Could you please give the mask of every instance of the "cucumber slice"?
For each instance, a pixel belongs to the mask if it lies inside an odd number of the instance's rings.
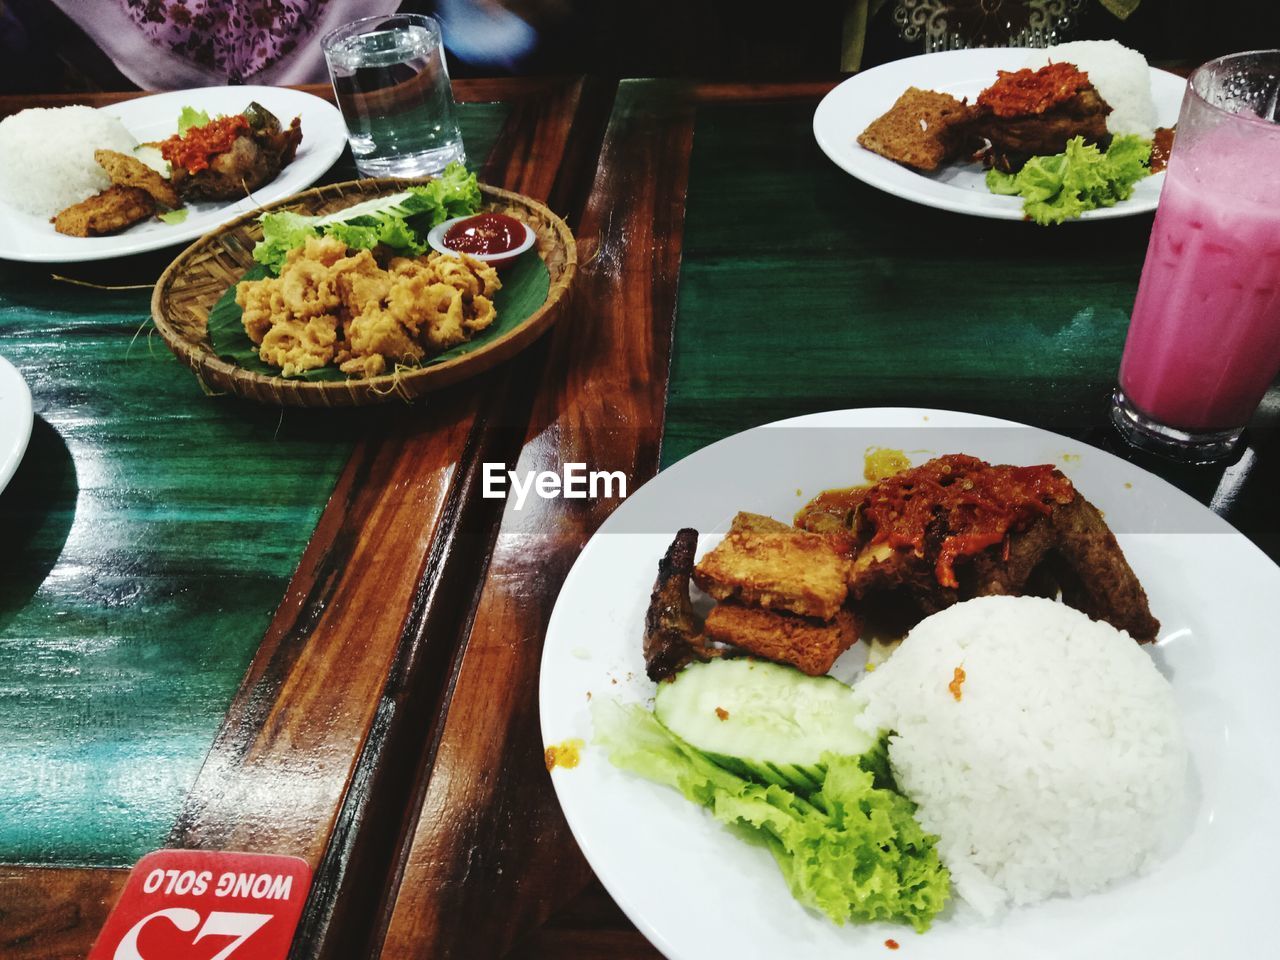
[[[808,676],[790,667],[748,659],[722,659],[688,665],[673,681],[659,684],[654,714],[667,729],[727,769],[754,780],[782,785],[807,793],[818,790],[827,772],[820,759],[827,752],[854,757],[875,749],[877,740],[860,730],[854,722],[862,709],[850,688],[834,678]]]

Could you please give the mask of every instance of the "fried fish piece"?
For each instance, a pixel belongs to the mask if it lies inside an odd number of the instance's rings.
[[[702,634],[702,626],[692,608],[689,591],[689,581],[693,570],[699,532],[691,528],[680,529],[660,563],[645,619],[643,650],[648,678],[656,682],[671,677],[694,659],[705,660],[711,658]]]
[[[826,621],[727,602],[718,604],[709,614],[705,624],[706,635],[712,640],[732,645],[761,658],[792,665],[811,676],[820,676],[827,673],[841,653],[848,649],[858,639],[858,624],[853,614],[846,609],[839,610],[831,621]]]
[[[125,186],[113,186],[58,213],[51,221],[58,232],[71,236],[82,237],[100,236],[116,232],[148,218],[156,212],[156,204],[150,194],[140,188]]]
[[[119,186],[139,188],[147,192],[158,205],[172,209],[181,206],[181,202],[172,184],[153,169],[134,157],[107,149],[99,149],[94,152],[95,161],[101,166],[113,183]]]
[[[909,86],[887,112],[872,122],[856,139],[863,147],[898,163],[922,171],[931,172],[965,151],[965,129],[972,114],[972,107],[948,94]]]
[[[846,598],[848,565],[826,537],[801,530],[765,516],[743,512],[737,515],[726,538],[694,567],[693,577],[698,586],[717,600],[733,599],[745,603],[826,620],[834,617]]]

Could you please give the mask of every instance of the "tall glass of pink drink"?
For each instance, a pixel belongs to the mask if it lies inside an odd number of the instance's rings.
[[[1208,461],[1229,454],[1280,367],[1280,50],[1230,55],[1203,65],[1190,77],[1131,320],[1112,408],[1113,421],[1132,444],[1189,460]]]

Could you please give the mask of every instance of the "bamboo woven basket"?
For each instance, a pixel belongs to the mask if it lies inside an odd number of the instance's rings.
[[[397,192],[418,181],[384,178],[349,181],[315,188],[241,216],[190,245],[163,273],[152,292],[152,316],[156,327],[174,353],[193,370],[209,394],[231,394],[272,405],[318,407],[361,406],[397,399],[406,401],[486,371],[528,346],[567,309],[568,295],[577,270],[576,243],[567,225],[543,204],[522,195],[481,184],[484,210],[508,213],[532,227],[537,235],[536,248],[548,268],[551,281],[546,302],[519,326],[461,356],[435,364],[370,378],[328,382],[290,379],[251,372],[216,355],[207,336],[208,313],[231,284],[235,284],[254,263],[251,251],[262,235],[258,218],[263,212],[286,208],[310,215],[329,213],[362,201]]]

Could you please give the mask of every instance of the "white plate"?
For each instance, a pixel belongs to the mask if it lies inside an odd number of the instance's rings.
[[[1088,960],[1121,956],[1175,958],[1260,957],[1255,939],[1274,911],[1274,865],[1280,861],[1280,833],[1272,828],[1280,790],[1280,759],[1274,737],[1280,726],[1280,646],[1273,641],[1280,571],[1257,547],[1206,508],[1164,481],[1105,452],[1048,432],[988,418],[931,410],[868,408],[804,417],[751,430],[709,446],[667,469],[625,501],[586,546],[566,580],[549,624],[540,677],[541,728],[545,744],[576,736],[588,742],[577,769],[556,769],[551,777],[573,834],[602,882],[637,927],[672,960],[705,960],[712,957],[783,957],[793,960],[889,956],[882,943],[892,936],[913,960],[1049,960]],[[677,792],[618,770],[592,745],[588,694],[644,701],[655,691],[643,673],[642,622],[659,560],[678,527],[693,526],[705,535],[723,533],[739,508],[785,519],[819,490],[859,482],[867,445],[905,449],[917,463],[937,453],[966,452],[996,462],[1057,463],[1107,516],[1163,625],[1153,656],[1171,682],[1190,743],[1199,795],[1186,840],[1152,872],[1083,899],[1054,899],[986,923],[962,911],[940,917],[925,936],[890,924],[836,926],[794,901],[768,851],[741,842]],[[860,643],[832,671],[848,679],[859,671]]]
[[[303,137],[294,160],[272,181],[236,203],[189,203],[189,214],[184,222],[171,225],[152,219],[114,235],[90,238],[71,237],[58,233],[48,221],[0,202],[0,258],[31,262],[81,262],[125,256],[190,242],[251,209],[303,190],[320,178],[334,164],[346,145],[346,128],[337,107],[313,95],[289,89],[259,86],[202,88],[164,93],[126,101],[99,109],[119,118],[139,143],[166,139],[176,132],[179,113],[184,106],[191,106],[213,115],[239,113],[256,100],[287,126],[295,116],[300,116]]]
[[[33,426],[33,412],[31,394],[21,374],[4,358],[0,356],[0,493],[4,490],[17,468],[25,452]]]
[[[818,105],[812,126],[819,146],[838,166],[865,183],[906,200],[941,209],[983,217],[1022,221],[1022,198],[994,195],[986,188],[984,171],[974,163],[953,163],[932,174],[920,174],[861,147],[855,138],[874,120],[887,111],[910,85],[972,100],[996,79],[996,69],[1019,70],[1035,51],[1021,48],[996,48],[940,52],[890,62],[851,77],[832,90]],[[1112,207],[1086,211],[1080,219],[1087,220],[1129,216],[1155,210],[1164,176],[1161,172],[1138,182],[1131,198]],[[1176,123],[1186,81],[1172,73],[1151,68],[1151,87],[1159,125],[1170,126]]]

